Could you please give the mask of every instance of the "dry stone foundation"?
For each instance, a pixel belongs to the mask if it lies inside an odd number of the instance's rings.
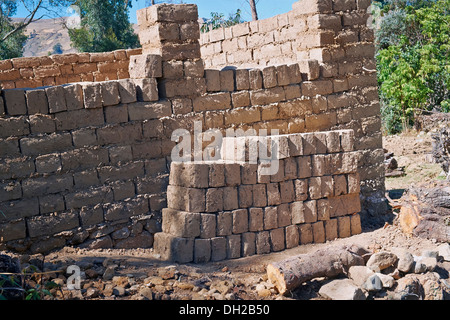
[[[119,51],[112,53],[75,55],[66,69],[65,55],[40,58],[19,58],[0,62],[0,248],[22,252],[45,252],[67,245],[78,245],[90,248],[122,248],[145,247],[162,246],[167,257],[198,262],[220,258],[207,255],[208,246],[225,245],[226,250],[211,250],[224,258],[279,250],[304,242],[309,231],[311,241],[327,239],[335,232],[360,232],[347,227],[353,220],[358,231],[358,217],[363,223],[385,212],[384,173],[380,115],[374,59],[373,31],[366,26],[369,2],[364,0],[302,0],[294,3],[292,11],[284,15],[200,35],[196,5],[157,5],[137,11],[142,49],[135,51]],[[179,169],[170,156],[176,143],[171,137],[175,129],[185,129],[193,135],[196,123],[200,123],[203,131],[216,127],[224,136],[227,129],[256,130],[278,130],[280,135],[299,136],[305,141],[312,137],[318,141],[340,141],[341,146],[324,144],[312,151],[281,159],[285,169],[267,181],[253,180],[253,167],[238,163],[233,164],[242,175],[225,174],[225,184],[183,186],[172,180],[172,170]],[[165,220],[186,221],[187,233],[197,214],[216,225],[215,234],[179,234],[180,230],[167,227]],[[81,77],[58,80],[59,75],[46,76],[38,71],[46,65],[74,71],[86,63],[90,64]],[[192,258],[178,257],[176,252],[182,244],[195,249]],[[339,172],[338,162],[351,156],[351,171]],[[234,56],[241,56],[231,44],[247,48],[247,60],[238,62]],[[250,217],[267,215],[268,226],[255,226]],[[302,206],[313,218],[303,223],[292,219],[298,217]],[[195,193],[203,194],[197,202],[177,202],[173,193],[196,200]],[[101,78],[101,67],[111,60],[111,77]],[[337,137],[352,136],[352,148],[347,150]],[[233,195],[222,198],[236,202],[220,204],[221,192]],[[304,201],[295,191],[307,185]],[[206,164],[207,169],[224,166],[225,173],[228,164]],[[205,208],[196,208],[205,192]],[[224,230],[217,230],[218,220],[225,221]],[[322,185],[329,188],[332,194],[322,193]],[[310,168],[311,176],[299,176]],[[202,181],[194,173],[191,181]],[[338,171],[330,171],[329,161]],[[334,206],[341,207],[343,211],[333,211]],[[298,165],[301,157],[307,165]],[[250,39],[260,37],[258,44]],[[211,53],[212,46],[220,49]]]

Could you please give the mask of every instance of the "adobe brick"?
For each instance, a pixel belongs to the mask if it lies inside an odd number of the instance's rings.
[[[27,106],[25,100],[25,91],[22,89],[9,89],[7,90],[3,90],[2,93],[5,107],[7,114],[12,116],[19,115],[23,115],[27,114]]]

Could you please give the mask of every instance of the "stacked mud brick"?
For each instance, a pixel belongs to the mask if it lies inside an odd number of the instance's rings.
[[[262,174],[261,168],[267,164],[260,160],[255,163],[226,160],[199,162],[171,162],[170,180],[167,192],[168,208],[163,209],[162,226],[163,232],[155,234],[155,250],[165,259],[182,263],[216,261],[272,252],[295,247],[301,244],[318,243],[361,233],[360,210],[360,183],[357,171],[358,153],[353,150],[353,130],[323,132],[274,136],[265,139],[275,139],[278,145],[277,172],[273,174]],[[246,140],[245,136],[234,140]]]
[[[128,70],[129,60],[132,55],[136,55],[141,53],[141,49],[128,49],[102,53],[78,53],[54,55],[48,56],[19,58],[9,59],[0,61],[0,89],[25,88],[33,88],[37,87],[59,85],[83,81],[100,81],[124,79],[129,78]]]
[[[358,154],[357,171],[360,177],[361,220],[371,219],[384,211],[384,155],[381,143],[380,109],[373,60],[373,32],[365,26],[367,3],[362,1],[331,1],[302,0],[294,4],[289,20],[298,30],[298,38],[290,44],[297,58],[283,64],[252,68],[204,69],[200,47],[196,5],[158,5],[138,11],[138,16],[142,54],[130,55],[128,51],[74,56],[68,71],[85,66],[88,55],[91,69],[83,80],[99,80],[99,66],[107,67],[105,59],[127,57],[129,79],[109,81],[83,82],[34,88],[12,89],[11,80],[1,81],[0,106],[0,248],[19,251],[42,252],[66,245],[79,245],[89,247],[152,247],[154,233],[159,232],[164,221],[161,211],[165,206],[172,150],[177,143],[171,134],[178,128],[192,134],[200,125],[203,131],[216,127],[224,135],[229,128],[257,135],[263,130],[279,130],[279,135],[352,129],[354,133],[354,152]],[[5,75],[11,66],[28,65],[35,73],[34,59],[0,61],[0,74]],[[36,58],[40,66],[62,58],[56,65],[61,69],[69,55]],[[327,44],[312,40],[316,31],[328,40],[333,31],[335,38]],[[31,80],[31,73],[24,73],[23,80]],[[110,71],[118,74],[122,67]]]

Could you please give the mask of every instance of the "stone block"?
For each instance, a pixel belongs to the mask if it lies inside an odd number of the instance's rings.
[[[248,184],[255,185],[257,182],[257,172],[258,164],[245,163],[240,167],[241,171],[241,183],[244,184]]]
[[[268,183],[266,187],[267,189],[267,204],[270,206],[277,205],[281,204],[281,197],[278,183]]]
[[[298,246],[300,241],[299,228],[297,225],[290,225],[285,228],[285,233],[286,249],[288,249],[293,248]]]
[[[286,181],[280,182],[279,186],[280,192],[280,197],[281,203],[286,203],[293,202],[295,199],[295,193],[293,180],[288,180]]]
[[[265,254],[270,253],[271,249],[270,235],[269,231],[262,231],[256,233],[256,253],[259,254]]]
[[[292,221],[291,215],[291,211],[290,204],[288,203],[284,203],[278,206],[278,212],[277,223],[278,227],[284,227],[290,225],[291,225]]]
[[[332,219],[324,221],[323,220],[325,231],[325,237],[326,241],[330,241],[334,240],[338,238],[338,224],[337,219]]]
[[[200,236],[201,215],[198,213],[184,212],[176,210],[166,208],[162,210],[162,231],[169,234],[179,237],[190,238]]]
[[[302,201],[307,200],[308,196],[308,180],[306,179],[297,179],[295,180],[294,181],[295,197],[295,201]]]
[[[347,194],[347,180],[345,175],[336,175],[334,176],[333,176],[334,196],[337,196]]]
[[[145,54],[141,55],[134,55],[130,57],[129,67],[128,71],[131,79],[155,78],[159,78],[163,76],[162,67],[162,60],[160,55]]]
[[[348,189],[348,193],[359,193],[360,191],[360,178],[358,173],[354,173],[352,174],[348,174],[347,177]]]
[[[305,222],[308,223],[312,223],[317,221],[317,201],[315,200],[309,200],[311,201],[307,201],[303,202],[304,206],[304,214]]]
[[[211,238],[211,260],[214,261],[220,261],[226,259],[227,255],[227,242],[225,237],[213,237],[215,238]]]
[[[330,218],[330,211],[328,199],[321,199],[317,200],[317,214],[318,220],[324,221],[325,220],[329,220]]]
[[[256,252],[256,234],[252,232],[246,232],[241,235],[241,241],[242,249],[241,247],[242,256],[244,257],[254,255]]]
[[[223,211],[225,212],[220,212],[217,214],[216,225],[216,234],[219,236],[225,236],[230,235],[232,234],[233,226],[233,213],[230,211]]]
[[[205,212],[206,208],[206,200],[205,189],[187,188],[186,187],[185,209],[186,211],[191,212]]]
[[[249,231],[253,232],[260,231],[264,230],[264,212],[263,208],[249,208]]]
[[[211,240],[209,239],[195,239],[194,242],[194,263],[205,263],[211,260]]]
[[[225,186],[225,169],[224,164],[220,163],[211,163],[213,164],[209,164],[209,187],[221,187]]]

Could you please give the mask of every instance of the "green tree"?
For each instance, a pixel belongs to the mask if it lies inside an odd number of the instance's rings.
[[[224,14],[222,13],[215,12],[211,12],[211,18],[207,19],[203,24],[201,27],[201,32],[208,32],[208,31],[217,29],[223,27],[227,27],[242,23],[244,22],[241,17],[241,10],[239,9],[233,14],[229,14],[228,18],[226,19],[224,18]]]
[[[450,103],[450,0],[432,1],[390,2],[382,7],[382,18],[379,30],[376,32],[377,40],[377,68],[384,127],[388,133],[395,133],[403,130],[414,123],[416,116],[424,111],[448,111]],[[394,10],[383,12],[386,8]]]
[[[75,0],[72,4],[78,7],[81,20],[81,24],[79,28],[68,28],[69,35],[73,45],[80,51],[85,52],[104,52],[119,49],[135,48],[140,46],[138,36],[133,32],[133,28],[129,21],[129,9],[131,6],[131,1],[123,0]]]
[[[0,0],[0,60],[13,58],[16,57],[20,57],[22,54],[23,46],[27,38],[24,34],[24,30],[22,27],[20,30],[14,31],[20,26],[16,23],[13,23],[11,17],[16,13],[17,9],[17,2],[9,0]]]

